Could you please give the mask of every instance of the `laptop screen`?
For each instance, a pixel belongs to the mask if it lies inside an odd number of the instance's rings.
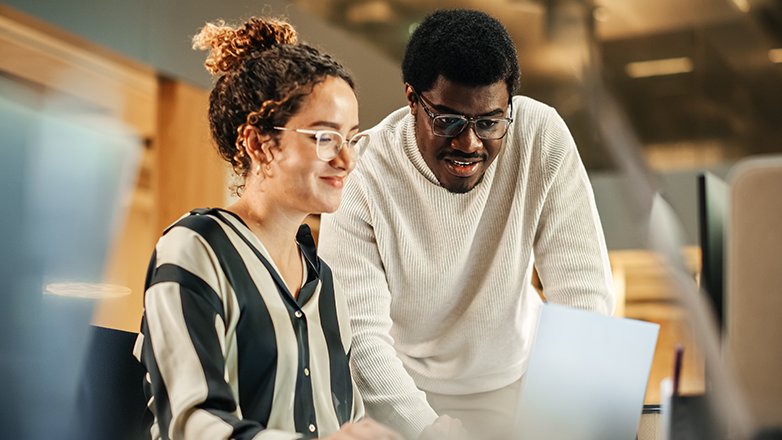
[[[541,309],[537,332],[530,357],[528,368],[523,380],[517,411],[514,438],[521,440],[635,440],[660,325],[629,319],[617,318],[546,303]]]

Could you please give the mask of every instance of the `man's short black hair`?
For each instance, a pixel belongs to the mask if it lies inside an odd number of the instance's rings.
[[[402,65],[403,80],[420,93],[431,89],[436,79],[441,75],[450,81],[472,87],[491,85],[500,81],[506,81],[509,96],[513,96],[519,84],[520,73],[515,46],[505,28],[499,21],[485,13],[473,10],[456,9],[436,11],[426,17],[414,31],[407,45]]]

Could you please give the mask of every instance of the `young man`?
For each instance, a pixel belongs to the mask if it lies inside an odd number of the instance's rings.
[[[413,439],[441,413],[462,419],[468,431],[479,438],[489,438],[488,429],[507,426],[512,422],[520,381],[526,367],[541,299],[531,284],[533,262],[537,269],[548,301],[607,314],[614,310],[614,294],[604,238],[587,175],[568,129],[554,109],[524,96],[513,96],[520,77],[515,47],[503,26],[494,18],[474,10],[437,11],[421,22],[408,43],[402,67],[408,106],[393,113],[371,131],[371,145],[346,184],[340,209],[322,220],[320,240],[321,256],[331,264],[348,297],[354,336],[351,363],[369,415]]]

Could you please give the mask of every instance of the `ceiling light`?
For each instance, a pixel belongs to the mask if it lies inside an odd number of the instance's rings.
[[[545,13],[546,7],[542,1],[538,0],[507,0],[510,7],[517,11],[523,12],[534,13]]]
[[[592,12],[593,18],[597,21],[602,22],[607,22],[610,16],[610,12],[607,7],[601,6],[597,6],[599,7],[594,8]]]
[[[691,72],[693,68],[692,60],[688,57],[673,58],[629,63],[624,67],[627,75],[633,78],[638,78]]]
[[[359,24],[367,24],[386,23],[390,24],[396,22],[398,19],[392,7],[387,1],[381,0],[371,0],[366,2],[354,4],[346,11],[345,16],[346,20],[352,23]]]
[[[768,51],[768,56],[771,62],[776,63],[782,63],[782,48],[775,48],[777,49],[772,49]]]
[[[740,10],[743,12],[748,12],[750,9],[750,5],[748,0],[733,0],[734,3],[738,8]]]

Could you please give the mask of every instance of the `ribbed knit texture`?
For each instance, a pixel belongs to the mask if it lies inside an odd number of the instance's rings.
[[[371,145],[348,180],[338,212],[323,216],[320,233],[320,255],[332,268],[347,296],[354,336],[351,360],[355,378],[364,398],[368,415],[413,439],[437,417],[419,389],[445,394],[467,394],[497,389],[515,381],[524,373],[541,302],[531,283],[532,267],[535,263],[548,301],[607,314],[614,312],[614,294],[607,251],[590,184],[569,131],[553,108],[519,95],[513,99],[515,120],[494,163],[489,167],[482,182],[466,194],[453,194],[443,188],[425,163],[416,144],[413,119],[407,106],[393,113],[371,131]]]

